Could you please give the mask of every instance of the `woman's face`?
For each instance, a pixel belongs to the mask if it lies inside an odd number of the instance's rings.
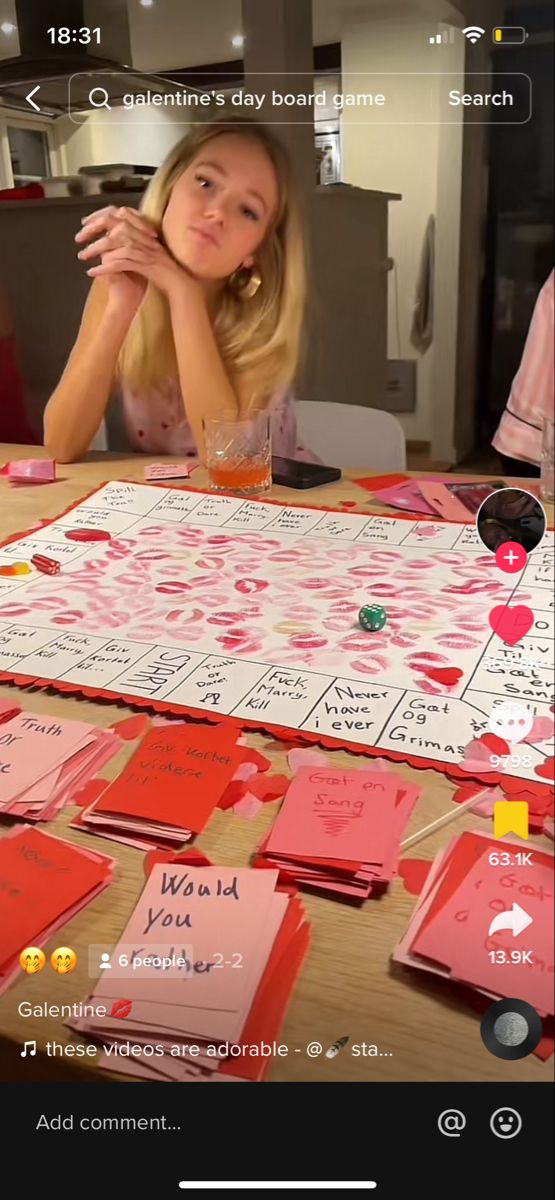
[[[225,133],[215,137],[204,145],[174,185],[162,222],[162,231],[167,247],[177,261],[199,279],[207,281],[224,281],[240,266],[251,266],[276,213],[278,201],[278,187],[273,165],[263,148],[253,140],[234,133]]]

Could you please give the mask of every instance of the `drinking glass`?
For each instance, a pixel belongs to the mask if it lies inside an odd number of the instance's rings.
[[[543,421],[542,444],[541,473],[540,493],[542,500],[552,504],[555,500],[554,435],[554,417],[545,417]]]
[[[272,482],[271,471],[271,451],[270,420],[268,411],[262,411],[248,418],[236,420],[213,418],[204,419],[204,429],[206,456],[206,464],[210,490],[229,492],[241,496],[261,495],[269,490]]]

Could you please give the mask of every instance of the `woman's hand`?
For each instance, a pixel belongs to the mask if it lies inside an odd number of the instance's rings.
[[[111,206],[85,217],[81,231],[76,235],[76,242],[90,244],[79,252],[79,259],[86,262],[100,255],[102,264],[88,268],[87,274],[92,277],[105,277],[110,286],[116,290],[121,286],[120,281],[125,281],[126,298],[132,299],[128,283],[132,281],[137,308],[143,296],[149,280],[169,298],[174,291],[195,283],[185,270],[176,263],[162,245],[156,232],[144,217],[131,208],[115,208]]]

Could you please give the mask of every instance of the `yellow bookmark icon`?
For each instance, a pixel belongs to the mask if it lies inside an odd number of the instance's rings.
[[[523,838],[528,840],[528,803],[523,801],[503,801],[494,803],[494,838],[499,839],[512,832]]]

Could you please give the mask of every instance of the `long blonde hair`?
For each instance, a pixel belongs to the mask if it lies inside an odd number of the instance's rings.
[[[248,118],[233,114],[232,118],[223,115],[194,125],[191,130],[172,150],[149,183],[140,210],[159,232],[174,184],[201,148],[214,138],[224,133],[234,133],[253,140],[263,148],[273,164],[278,184],[278,209],[272,224],[256,253],[256,265],[262,281],[256,295],[248,300],[241,299],[228,282],[223,289],[213,323],[213,329],[223,361],[232,381],[247,376],[249,380],[249,406],[266,402],[275,391],[292,382],[298,364],[306,290],[306,258],[299,202],[287,153],[284,146],[269,128]],[[121,382],[134,390],[145,389],[165,380],[179,377],[168,304],[160,291],[149,283],[139,310],[126,337],[118,362],[118,374]]]

